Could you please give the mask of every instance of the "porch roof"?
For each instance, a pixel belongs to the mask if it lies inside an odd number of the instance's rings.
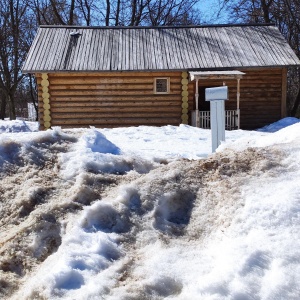
[[[204,79],[241,79],[245,73],[238,71],[235,70],[231,71],[193,71],[189,72],[190,78],[193,82],[193,80]]]

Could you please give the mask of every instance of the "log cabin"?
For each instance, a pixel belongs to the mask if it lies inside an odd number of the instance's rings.
[[[205,88],[226,85],[229,89],[229,99],[226,103],[226,129],[255,129],[278,120],[286,115],[287,67],[300,65],[300,61],[278,30],[274,25],[244,25],[189,26],[167,27],[92,27],[70,26],[40,26],[22,69],[23,73],[35,74],[38,86],[39,113],[40,129],[46,129],[52,126],[71,127],[109,127],[146,125],[155,126],[189,124],[209,129],[209,104],[205,100]],[[195,124],[195,115],[198,116],[199,123]]]

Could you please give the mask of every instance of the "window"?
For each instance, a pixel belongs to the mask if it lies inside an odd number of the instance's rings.
[[[159,94],[166,94],[170,92],[170,79],[168,78],[155,78],[154,83],[154,93]]]

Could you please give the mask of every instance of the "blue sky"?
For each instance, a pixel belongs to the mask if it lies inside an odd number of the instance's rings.
[[[228,15],[227,15],[225,10],[223,10],[218,19],[217,15],[220,9],[220,5],[219,0],[201,0],[198,6],[202,13],[201,23],[202,22],[204,22],[214,24],[223,24],[230,23],[228,19]]]

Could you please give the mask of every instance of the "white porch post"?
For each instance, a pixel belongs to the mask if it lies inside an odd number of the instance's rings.
[[[238,78],[237,81],[237,110],[238,122],[237,126],[238,124],[238,129],[240,129],[240,78]]]
[[[196,79],[196,91],[195,95],[196,109],[196,127],[198,127],[199,129],[200,126],[199,111],[198,101],[199,99],[198,81],[198,79]]]

